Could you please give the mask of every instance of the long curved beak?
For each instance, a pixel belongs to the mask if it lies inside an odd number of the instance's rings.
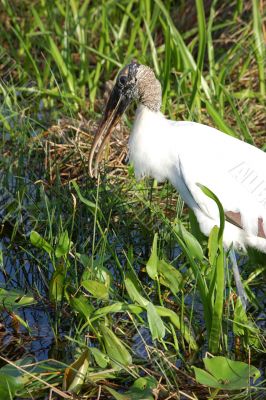
[[[112,91],[108,101],[106,107],[103,118],[93,141],[89,157],[89,173],[91,177],[97,177],[98,171],[98,165],[103,151],[105,146],[115,127],[121,118],[122,115],[130,102],[130,99],[126,97],[118,91],[117,87],[115,86]],[[94,163],[95,154],[96,154],[96,158]],[[93,169],[93,162],[95,167]]]

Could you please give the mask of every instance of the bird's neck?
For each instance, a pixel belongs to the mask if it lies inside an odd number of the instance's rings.
[[[165,155],[168,154],[167,146],[169,146],[169,142],[167,139],[167,126],[164,124],[167,124],[165,117],[159,112],[153,111],[148,107],[142,104],[137,109],[136,115],[129,142],[129,156],[130,162],[134,165],[135,173],[138,179],[144,176],[150,176],[155,178],[159,181],[166,179],[168,174],[166,170],[167,166],[165,160],[166,159]]]
[[[144,79],[139,81],[138,87],[139,101],[143,106],[147,107],[150,111],[159,112],[161,107],[162,99],[162,94],[161,85],[159,81],[154,77],[149,81],[146,76],[145,81]]]

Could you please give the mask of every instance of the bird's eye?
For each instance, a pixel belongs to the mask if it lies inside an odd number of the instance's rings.
[[[123,75],[119,77],[119,82],[121,85],[125,85],[125,84],[127,80],[126,76],[123,76]]]

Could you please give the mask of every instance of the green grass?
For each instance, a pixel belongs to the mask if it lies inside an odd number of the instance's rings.
[[[116,143],[109,151],[111,160],[97,182],[89,178],[87,162],[90,143],[105,100],[105,82],[115,78],[118,69],[133,58],[152,67],[163,85],[163,112],[172,119],[188,119],[206,123],[265,149],[265,47],[263,41],[265,18],[260,1],[212,2],[209,8],[202,0],[175,3],[171,1],[71,1],[14,2],[2,0],[0,8],[3,21],[0,27],[1,42],[0,115],[1,134],[0,181],[0,264],[1,278],[0,301],[3,338],[12,338],[11,346],[0,336],[0,398],[71,398],[70,391],[87,399],[130,399],[155,398],[155,388],[161,398],[216,399],[264,399],[265,393],[263,377],[258,385],[249,382],[249,374],[258,375],[251,365],[260,369],[265,356],[264,270],[259,261],[240,256],[243,277],[250,303],[248,313],[244,312],[235,295],[234,280],[221,244],[222,230],[214,229],[208,241],[199,233],[197,225],[170,184],[159,185],[151,180],[136,182],[132,169],[119,159],[122,150]],[[28,355],[37,336],[34,325],[25,312],[25,308],[44,311],[52,338],[43,360]],[[243,361],[252,365],[235,364],[236,372],[221,371],[215,366],[208,373],[202,370],[209,362],[205,356],[206,351],[231,360]],[[127,136],[134,115],[133,106],[120,130]],[[212,364],[223,362],[214,358]]]

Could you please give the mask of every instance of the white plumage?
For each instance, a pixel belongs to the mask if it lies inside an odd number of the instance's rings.
[[[266,253],[266,239],[258,236],[260,227],[261,233],[266,231],[266,154],[257,148],[208,126],[188,121],[176,122],[167,119],[159,112],[152,111],[143,105],[139,104],[129,142],[129,157],[134,166],[136,176],[140,178],[146,176],[153,177],[159,181],[169,180],[178,191],[186,204],[194,211],[203,233],[208,236],[213,226],[219,224],[219,214],[217,204],[202,192],[197,183],[205,185],[217,195],[223,206],[225,211],[241,214],[242,229],[227,221],[225,225],[224,238],[224,244],[228,248],[233,244],[236,249],[245,251],[247,247],[254,247]],[[261,227],[257,222],[261,220]]]
[[[226,218],[223,240],[226,248],[233,246],[236,250],[246,251],[249,246],[266,254],[266,154],[253,146],[206,125],[187,121],[177,122],[166,119],[160,111],[161,103],[161,85],[149,67],[132,62],[119,73],[116,82],[107,104],[103,119],[94,140],[90,154],[89,165],[90,174],[93,176],[92,162],[97,148],[98,152],[96,159],[96,174],[99,160],[104,146],[124,111],[133,99],[139,100],[139,104],[129,142],[129,158],[135,169],[136,178],[147,176],[155,178],[159,182],[168,179],[178,191],[186,204],[193,210],[203,233],[208,236],[215,225],[219,226],[220,221],[217,204],[202,192],[198,183],[207,187],[216,194],[223,206]],[[233,251],[230,252],[237,288],[244,307],[246,303],[245,295]]]

